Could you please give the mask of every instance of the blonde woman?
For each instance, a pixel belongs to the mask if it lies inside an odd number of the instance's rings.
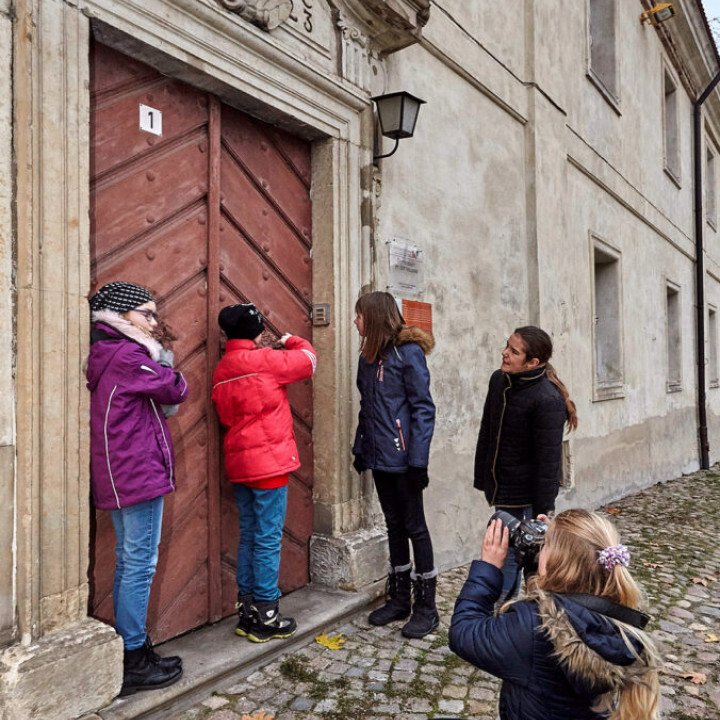
[[[482,547],[482,560],[474,562],[456,604],[449,635],[449,646],[456,654],[481,669],[502,679],[499,712],[500,720],[656,720],[658,716],[659,688],[656,651],[643,629],[649,618],[637,610],[643,595],[628,570],[630,558],[627,548],[620,544],[616,529],[606,518],[584,509],[565,510],[550,521],[545,542],[539,556],[538,576],[531,582],[532,590],[524,599],[509,603],[495,616],[493,610],[502,588],[502,568],[508,549],[508,531],[498,519],[489,524]]]

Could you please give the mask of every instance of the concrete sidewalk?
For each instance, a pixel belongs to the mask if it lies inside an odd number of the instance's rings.
[[[379,629],[366,623],[367,596],[343,593],[327,597],[320,616],[312,620],[313,592],[295,593],[285,600],[288,616],[293,612],[292,602],[299,602],[298,622],[305,634],[290,645],[276,640],[259,647],[233,635],[233,621],[218,624],[201,642],[195,632],[161,648],[168,653],[177,651],[183,656],[187,674],[181,683],[162,691],[148,692],[114,704],[100,715],[106,720],[135,717],[172,718],[176,720],[240,720],[244,714],[262,717],[261,713],[273,714],[277,720],[422,720],[452,716],[475,720],[496,720],[498,681],[464,662],[447,649],[447,629],[453,605],[468,571],[466,566],[441,573],[438,602],[442,620],[438,633],[420,640],[407,640],[400,635],[401,622]],[[633,571],[647,592],[653,618],[650,628],[663,658],[662,687],[662,719],[720,718],[720,541],[720,471],[713,469],[657,486],[601,509],[609,513],[620,529],[623,542],[631,548]],[[344,634],[346,643],[335,651],[315,643],[314,636],[322,629],[328,634]],[[214,677],[209,664],[216,653],[225,656],[227,663]],[[239,667],[236,658],[249,654],[253,657]]]

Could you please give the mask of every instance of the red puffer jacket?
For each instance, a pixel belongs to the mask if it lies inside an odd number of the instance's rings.
[[[226,476],[232,482],[253,482],[285,475],[297,469],[300,465],[293,427],[292,416],[285,385],[312,377],[317,363],[316,354],[311,344],[300,337],[292,336],[285,342],[285,349],[258,348],[253,340],[228,340],[225,354],[214,372],[212,397],[221,423],[228,429],[224,442]]]

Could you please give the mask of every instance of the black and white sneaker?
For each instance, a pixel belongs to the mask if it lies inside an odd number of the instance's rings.
[[[279,611],[279,602],[275,601],[257,601],[250,607],[250,624],[247,636],[251,642],[262,643],[272,639],[285,639],[294,635],[297,629],[297,624],[293,618],[283,618]]]

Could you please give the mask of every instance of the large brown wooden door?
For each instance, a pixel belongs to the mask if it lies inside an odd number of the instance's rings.
[[[212,372],[220,356],[220,333],[215,320],[222,305],[254,301],[265,315],[269,343],[286,330],[310,339],[311,268],[310,148],[307,143],[222,104],[216,97],[174,80],[107,47],[95,43],[91,60],[91,224],[92,290],[111,280],[128,280],[148,287],[159,301],[159,311],[179,337],[175,344],[176,365],[189,380],[190,397],[169,421],[176,457],[177,492],[166,497],[160,555],[150,601],[148,628],[157,642],[234,612],[238,523],[232,492],[222,473],[221,435],[210,399]],[[280,588],[286,593],[308,583],[308,548],[312,527],[312,387],[309,380],[289,387],[302,468],[291,477],[281,568]],[[112,581],[114,566],[114,535],[109,512],[94,512],[90,575],[92,614],[112,623]],[[139,129],[140,104],[162,114],[162,136]]]

